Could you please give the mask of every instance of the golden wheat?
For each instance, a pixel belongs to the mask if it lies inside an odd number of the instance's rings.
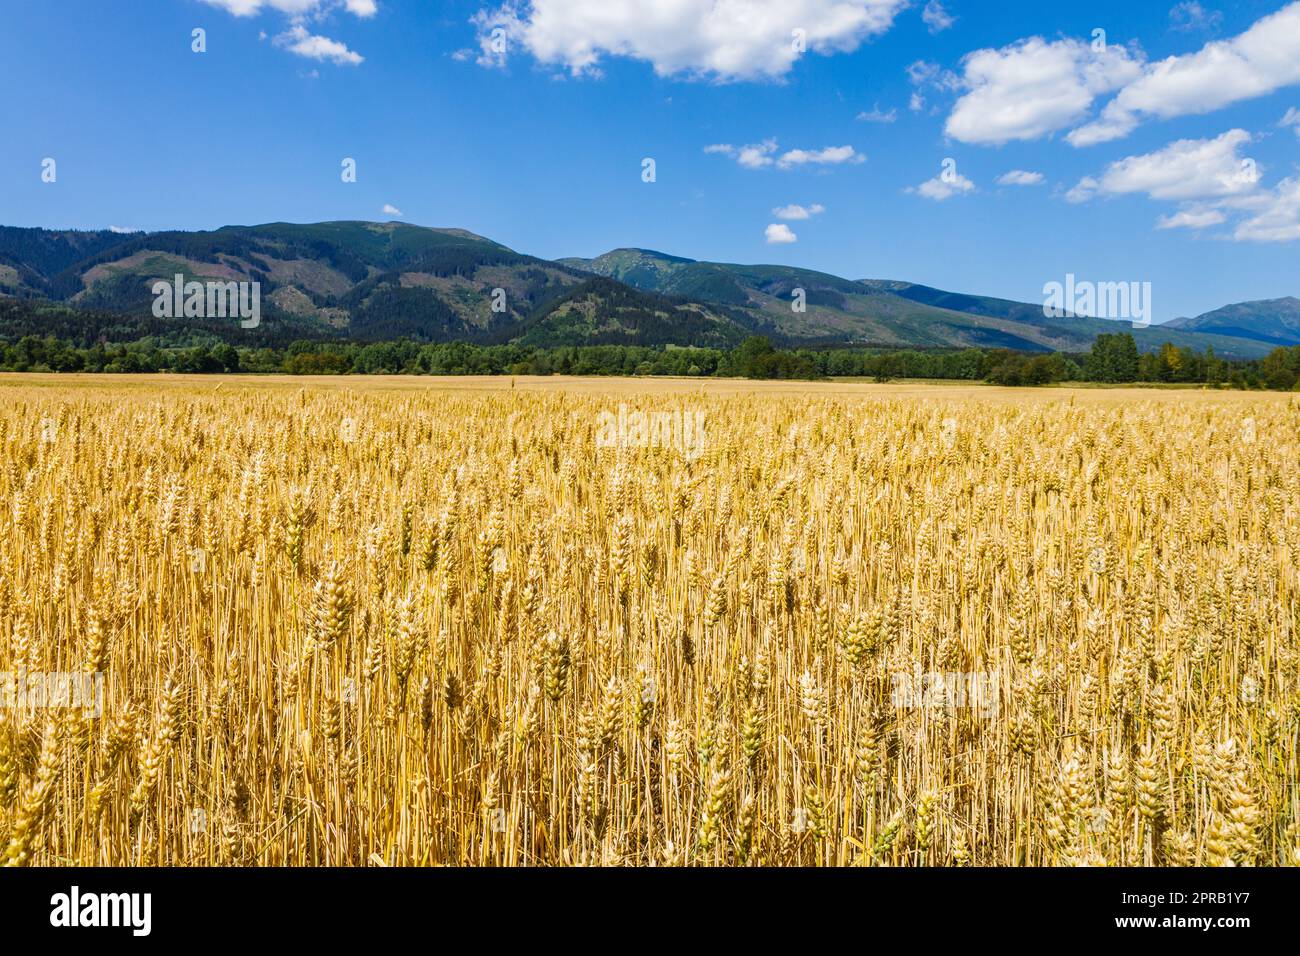
[[[125,383],[29,377],[0,385],[0,666],[12,682],[50,673],[103,674],[103,712],[10,699],[0,711],[0,846],[5,864],[329,865],[1291,865],[1300,857],[1296,738],[1300,723],[1300,411],[1288,397],[1186,393],[963,390],[576,382],[340,383],[189,379]],[[600,442],[601,417],[623,403],[642,413],[703,413],[701,448]]]

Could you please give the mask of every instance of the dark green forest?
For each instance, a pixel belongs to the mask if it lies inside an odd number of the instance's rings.
[[[670,346],[591,345],[579,346],[480,345],[468,342],[421,343],[406,339],[366,343],[300,339],[281,345],[234,345],[225,341],[177,343],[160,334],[117,345],[106,340],[87,345],[57,335],[28,333],[13,337],[0,336],[0,371],[222,373],[479,375],[673,376],[808,380],[838,377],[867,378],[882,382],[903,379],[987,381],[993,384],[1031,386],[1066,382],[1195,384],[1246,389],[1295,389],[1300,381],[1300,347],[1278,348],[1261,360],[1230,361],[1169,346],[1140,356],[1130,334],[1101,335],[1089,353],[1078,355],[973,348],[961,350],[781,349],[762,336],[751,336],[732,348],[685,348]]]
[[[895,349],[860,347],[801,347],[768,335],[738,336],[735,327],[666,298],[633,290],[608,280],[596,279],[566,288],[555,287],[544,322],[517,336],[519,325],[504,315],[498,337],[465,328],[450,310],[436,317],[451,341],[418,340],[403,335],[404,299],[423,291],[384,284],[372,289],[362,320],[368,337],[296,323],[285,314],[254,329],[233,331],[228,321],[158,319],[148,314],[85,310],[17,299],[0,299],[0,371],[340,374],[676,376],[806,380],[849,377],[886,381],[905,379],[984,381],[1000,385],[1035,386],[1064,382],[1196,384],[1237,388],[1294,389],[1300,381],[1300,346],[1281,347],[1259,360],[1229,360],[1169,344],[1143,355],[1129,332],[1099,335],[1088,353],[1028,352],[997,348]],[[592,296],[621,318],[617,326],[592,328],[579,306]],[[690,328],[690,339],[709,347],[680,347],[670,343],[678,324]],[[568,338],[565,324],[579,324]]]

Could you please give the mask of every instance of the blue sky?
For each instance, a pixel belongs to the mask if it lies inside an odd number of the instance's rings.
[[[143,0],[125,7],[96,0],[9,0],[0,34],[0,78],[7,93],[0,153],[0,225],[198,229],[281,220],[383,219],[388,205],[409,223],[467,228],[523,252],[549,258],[637,246],[707,260],[796,264],[852,278],[893,278],[1034,302],[1067,273],[1096,281],[1150,281],[1157,322],[1243,300],[1300,295],[1300,2],[1069,3],[872,0],[538,0],[514,4],[369,0]],[[357,183],[340,181],[344,157],[357,159]],[[206,30],[206,53],[191,51],[194,28]],[[57,162],[57,181],[40,180],[45,157]],[[642,182],[642,159],[655,159],[655,182]],[[1013,170],[1028,184],[999,184]]]

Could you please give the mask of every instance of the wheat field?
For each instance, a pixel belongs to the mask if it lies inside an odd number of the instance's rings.
[[[624,381],[31,377],[0,381],[0,668],[9,686],[0,718],[0,858],[8,865],[685,865],[746,866],[1293,865],[1300,861],[1297,731],[1300,726],[1300,412],[1293,397],[1235,393]],[[30,693],[43,674],[99,675],[103,706],[57,706]],[[620,410],[704,429],[605,432]]]

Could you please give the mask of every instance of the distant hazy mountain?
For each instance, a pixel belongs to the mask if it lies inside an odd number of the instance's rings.
[[[400,223],[329,222],[224,227],[215,231],[140,233],[62,231],[0,227],[0,295],[57,302],[86,314],[84,334],[111,340],[140,328],[161,339],[199,324],[213,334],[226,334],[220,322],[151,318],[152,284],[181,274],[187,279],[261,282],[264,326],[257,334],[264,342],[294,337],[411,338],[422,341],[519,342],[536,345],[621,344],[728,345],[759,332],[786,344],[852,344],[893,347],[1001,347],[1029,350],[1087,351],[1096,335],[1129,325],[1090,319],[1047,319],[1040,305],[953,293],[899,281],[851,280],[815,271],[774,265],[740,265],[703,262],[641,249],[619,249],[593,259],[540,260],[464,230],[427,228]],[[1133,331],[1140,348],[1151,351],[1166,341],[1200,350],[1211,344],[1225,358],[1263,355],[1273,344],[1296,341],[1297,301],[1290,299],[1290,313],[1250,313],[1201,328],[1180,324]],[[23,314],[22,329],[35,329],[45,316],[51,328],[76,329],[76,318],[44,308]],[[803,290],[805,310],[792,309],[796,290]],[[134,321],[118,323],[113,315],[132,316]]]
[[[1196,317],[1175,319],[1162,327],[1204,333],[1210,333],[1260,341],[1275,346],[1289,346],[1300,345],[1300,300],[1292,296],[1278,299],[1264,300],[1228,305]]]

